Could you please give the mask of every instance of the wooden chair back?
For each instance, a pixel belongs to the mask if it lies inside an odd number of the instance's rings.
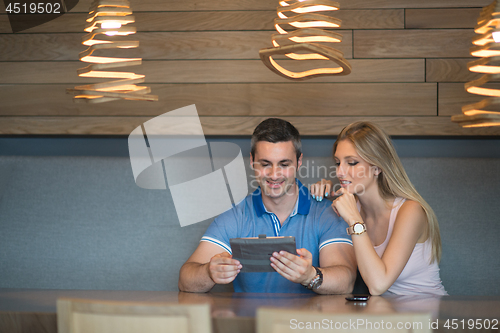
[[[65,333],[165,333],[169,332],[176,333],[212,333],[212,326],[209,304],[191,304],[139,303],[75,299],[57,299],[57,311],[58,333]]]
[[[257,333],[294,333],[305,332],[309,333],[320,332],[352,333],[369,332],[411,332],[428,333],[432,332],[430,327],[431,321],[431,314],[411,313],[371,314],[359,312],[355,313],[332,313],[301,310],[294,310],[262,307],[257,310]]]

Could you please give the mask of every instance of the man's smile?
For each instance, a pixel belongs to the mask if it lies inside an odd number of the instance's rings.
[[[284,178],[283,180],[275,180],[277,181],[270,180],[266,180],[266,183],[268,187],[273,188],[280,188],[285,182]]]

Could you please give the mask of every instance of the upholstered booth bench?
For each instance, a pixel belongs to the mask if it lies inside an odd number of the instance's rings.
[[[54,157],[0,156],[0,288],[70,289],[135,290],[177,290],[178,270],[195,248],[210,221],[206,221],[186,227],[180,227],[169,190],[147,190],[139,188],[134,182],[129,159],[124,157]],[[443,283],[450,294],[461,295],[499,295],[500,256],[500,205],[498,198],[500,183],[500,159],[434,158],[402,158],[403,162],[412,181],[423,196],[435,210],[439,220],[443,245],[443,256],[440,266]],[[303,161],[310,166],[333,166],[330,158],[315,158]],[[303,181],[309,185],[319,179],[316,174]]]

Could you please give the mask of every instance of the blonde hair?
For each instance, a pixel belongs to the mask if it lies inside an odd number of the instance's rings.
[[[359,156],[364,159],[367,163],[380,168],[381,172],[378,176],[377,180],[380,195],[384,198],[401,197],[418,202],[425,212],[427,219],[427,227],[425,231],[426,237],[431,239],[432,249],[432,258],[431,262],[440,261],[442,251],[440,233],[437,218],[434,212],[427,202],[421,197],[409,179],[397,154],[390,138],[382,129],[373,123],[360,121],[351,124],[344,128],[338,136],[333,148],[333,152],[335,155],[338,143],[344,140],[348,140],[354,145]]]

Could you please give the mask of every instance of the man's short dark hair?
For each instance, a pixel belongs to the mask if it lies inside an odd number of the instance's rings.
[[[270,118],[261,122],[254,130],[251,140],[251,153],[253,160],[255,157],[256,143],[260,141],[265,141],[273,143],[292,141],[295,149],[297,160],[299,159],[302,153],[301,150],[301,141],[299,132],[290,122],[277,118]]]

